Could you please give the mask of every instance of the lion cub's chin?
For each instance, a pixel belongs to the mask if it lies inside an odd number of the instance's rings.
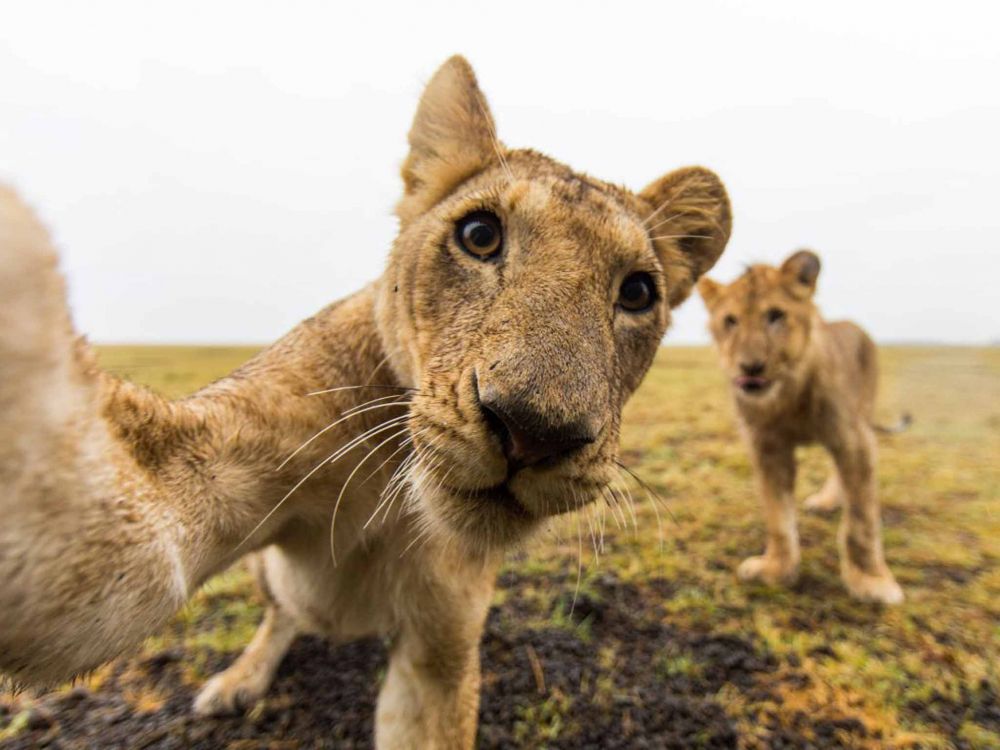
[[[417,475],[416,486],[421,488],[417,494],[420,510],[426,522],[428,534],[442,537],[474,554],[498,552],[523,543],[545,518],[573,511],[591,502],[600,494],[597,488],[605,484],[599,478],[610,471],[602,470],[585,480],[564,477],[555,469],[527,469],[517,473],[511,480],[492,487],[463,490],[446,484],[429,474]]]
[[[420,511],[424,520],[426,535],[456,546],[473,556],[503,551],[522,542],[537,526],[540,520],[526,509],[506,486],[484,489],[464,491],[438,486],[418,494]]]

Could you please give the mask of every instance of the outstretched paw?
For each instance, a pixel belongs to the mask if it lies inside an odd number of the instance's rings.
[[[775,558],[764,555],[746,558],[737,568],[737,576],[744,581],[759,580],[770,585],[787,585],[794,582],[797,576],[797,566],[793,563],[780,561]]]

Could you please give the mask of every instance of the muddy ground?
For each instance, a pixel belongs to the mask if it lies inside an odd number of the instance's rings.
[[[731,748],[742,746],[803,749],[862,746],[881,739],[854,716],[816,716],[803,711],[789,719],[764,710],[746,716],[756,725],[755,737],[740,736],[740,729],[717,698],[720,690],[737,691],[747,703],[765,705],[777,701],[782,685],[796,689],[811,680],[793,660],[781,660],[752,639],[728,633],[679,629],[663,622],[661,602],[671,597],[673,585],[657,578],[639,587],[603,573],[572,606],[573,581],[555,580],[550,586],[566,590],[551,612],[540,611],[518,595],[527,579],[510,571],[501,580],[504,604],[492,608],[482,648],[483,680],[478,746],[486,748]],[[333,648],[318,638],[302,637],[293,646],[269,695],[245,716],[219,719],[198,719],[189,712],[195,688],[184,679],[184,650],[175,647],[115,667],[96,689],[81,686],[31,702],[21,733],[0,744],[4,750],[39,748],[205,749],[371,748],[375,698],[386,664],[385,645],[374,639]],[[995,731],[1000,730],[1000,709],[994,689],[985,683],[977,694],[969,693],[963,703],[941,699],[908,708],[952,733],[955,747],[969,747],[954,734],[968,717]],[[236,653],[212,653],[202,666],[210,672],[224,668]],[[0,702],[0,716],[19,710],[18,698]],[[155,708],[141,710],[141,695],[156,695]],[[525,627],[524,623],[547,621],[547,626]]]

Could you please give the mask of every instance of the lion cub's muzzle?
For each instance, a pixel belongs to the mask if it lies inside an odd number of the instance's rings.
[[[760,395],[769,389],[773,381],[771,377],[765,376],[766,363],[759,359],[751,358],[740,362],[739,367],[740,372],[733,380],[734,385],[746,395]]]
[[[530,393],[522,395],[493,382],[484,383],[476,379],[476,392],[485,423],[500,442],[508,465],[508,479],[525,467],[542,467],[556,463],[569,457],[597,440],[602,427],[596,415],[574,414],[551,408],[541,408],[534,403]]]

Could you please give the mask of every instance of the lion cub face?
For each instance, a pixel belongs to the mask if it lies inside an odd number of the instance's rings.
[[[814,253],[802,250],[795,253],[778,268],[755,264],[728,287],[705,277],[698,282],[698,289],[710,313],[710,330],[717,345],[724,370],[730,377],[738,402],[746,406],[762,406],[777,400],[797,381],[809,347],[810,335],[817,313],[812,300],[821,263]]]
[[[378,324],[393,368],[402,381],[415,388],[409,423],[416,455],[412,477],[421,511],[431,528],[478,548],[493,548],[514,542],[543,517],[571,510],[598,497],[613,476],[622,406],[646,372],[670,320],[670,308],[685,299],[693,283],[721,255],[730,231],[729,205],[722,183],[709,171],[695,167],[671,173],[638,194],[582,175],[536,152],[506,149],[494,137],[492,120],[467,62],[454,57],[437,72],[424,94],[409,137],[411,150],[403,169],[405,192],[397,210],[402,225],[379,291]]]

